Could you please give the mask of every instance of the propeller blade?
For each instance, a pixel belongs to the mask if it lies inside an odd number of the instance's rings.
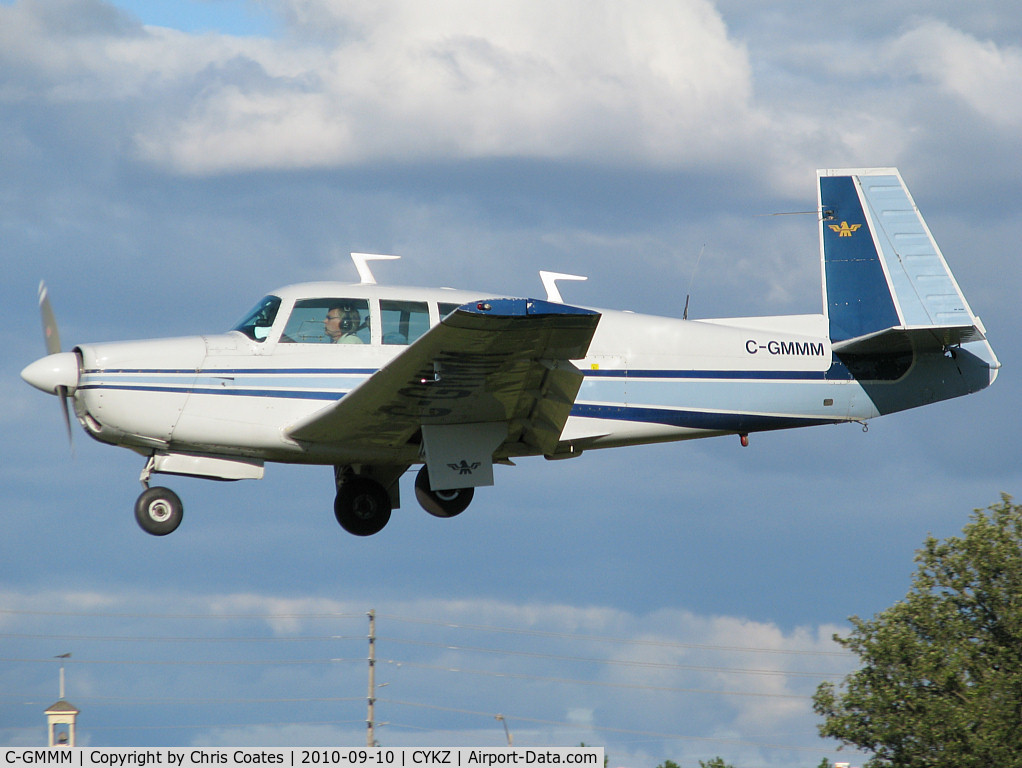
[[[60,337],[54,313],[51,306],[45,281],[41,281],[39,287],[39,304],[47,352],[49,354],[59,353],[61,349]]]
[[[49,298],[45,281],[41,281],[39,285],[39,305],[46,347],[48,355],[60,354],[61,350],[61,344],[56,319]],[[72,455],[74,455],[73,435],[68,400],[70,396],[67,385],[57,385],[55,392],[61,403],[65,427]]]
[[[69,396],[67,387],[62,385],[57,387],[57,394],[61,404],[63,413],[65,428],[72,454],[74,454],[73,436],[68,401]]]

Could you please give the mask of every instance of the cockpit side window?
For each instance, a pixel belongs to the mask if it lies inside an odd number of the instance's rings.
[[[270,295],[262,299],[252,311],[247,314],[243,320],[232,329],[240,332],[255,341],[262,342],[267,338],[280,307],[281,301],[279,297]]]
[[[286,324],[280,343],[319,343],[362,344],[370,342],[369,305],[367,299],[337,298],[322,298],[297,301]]]
[[[381,300],[380,304],[382,328],[382,343],[386,345],[404,345],[412,343],[429,329],[429,314],[427,302],[407,301]]]

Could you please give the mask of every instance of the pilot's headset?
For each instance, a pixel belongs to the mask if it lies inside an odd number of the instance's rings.
[[[340,330],[345,334],[352,334],[359,330],[361,323],[361,317],[359,311],[353,307],[349,306],[344,306],[341,310],[341,315]]]

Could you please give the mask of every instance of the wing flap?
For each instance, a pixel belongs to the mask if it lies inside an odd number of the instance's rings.
[[[599,321],[599,312],[532,299],[495,299],[461,306],[381,369],[340,400],[289,427],[287,434],[299,442],[344,443],[380,449],[398,449],[420,440],[422,425],[506,423],[508,436],[495,453],[506,456],[554,449],[583,378],[570,360],[584,357]]]

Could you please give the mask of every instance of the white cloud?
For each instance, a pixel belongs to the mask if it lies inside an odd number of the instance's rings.
[[[279,0],[274,4],[285,27],[277,38],[188,33],[143,25],[98,0],[47,0],[0,8],[0,100],[105,105],[118,110],[119,142],[145,161],[176,172],[199,175],[260,169],[295,169],[507,157],[580,161],[592,164],[651,168],[742,167],[770,178],[772,186],[794,196],[805,188],[805,167],[894,164],[947,127],[924,118],[933,89],[912,82],[919,78],[958,99],[1002,131],[1016,127],[1022,116],[1022,54],[1017,48],[980,40],[944,21],[923,20],[904,31],[862,40],[848,24],[802,29],[803,36],[784,45],[739,42],[711,0],[660,1],[625,7],[608,1],[570,0],[552,5],[532,0],[483,5],[471,0],[355,2],[331,0]]]
[[[941,21],[931,20],[920,24],[899,37],[889,48],[893,64],[934,84],[943,91],[956,97],[984,118],[1004,127],[1012,126],[1017,128],[1022,121],[1022,48],[980,40]]]
[[[181,120],[171,121],[164,131],[144,130],[139,140],[145,156],[197,173],[250,166],[289,167],[356,163],[374,159],[403,160],[513,156],[602,159],[612,162],[689,161],[707,152],[722,153],[727,135],[735,139],[748,119],[749,69],[745,52],[727,37],[726,27],[710,3],[700,0],[626,8],[610,3],[568,2],[551,5],[532,0],[488,5],[462,0],[426,5],[406,0],[379,3],[325,3],[315,8],[315,16],[332,15],[339,31],[310,63],[305,76],[288,81],[276,76],[261,84],[230,81],[204,91]],[[306,3],[298,16],[314,12]]]
[[[820,677],[800,674],[844,672],[850,664],[829,639],[834,626],[781,630],[777,625],[724,616],[705,616],[670,608],[643,615],[605,607],[534,602],[426,599],[378,602],[377,683],[391,683],[378,691],[377,717],[392,724],[381,730],[387,744],[500,744],[504,735],[493,715],[503,712],[520,746],[577,742],[608,743],[642,734],[672,734],[678,753],[701,754],[738,741],[753,749],[767,732],[801,733],[790,745],[825,748],[812,734],[808,698]],[[317,656],[364,654],[365,610],[346,600],[294,598],[256,592],[237,593],[23,592],[9,589],[0,595],[4,631],[30,645],[59,632],[76,651],[69,663],[69,697],[89,715],[92,728],[114,728],[104,703],[119,701],[125,706],[159,700],[169,718],[158,722],[159,738],[201,746],[360,743],[365,690],[364,663],[316,665]],[[23,661],[8,668],[10,693],[25,701],[34,695],[29,680],[52,674],[52,660],[38,652],[39,664]],[[201,727],[204,699],[235,701],[206,727]],[[760,760],[775,765],[785,753],[763,749]],[[16,724],[21,718],[8,702],[6,716]],[[261,627],[271,629],[266,642],[258,643]],[[31,613],[44,605],[49,613]]]
[[[292,3],[284,7],[297,32],[280,40],[189,34],[138,25],[93,0],[79,0],[74,14],[99,21],[71,34],[54,21],[53,5],[69,6],[69,0],[47,0],[40,8],[28,3],[1,9],[5,63],[30,76],[10,80],[3,92],[8,99],[31,98],[36,87],[51,100],[138,101],[132,120],[138,153],[151,162],[197,174],[239,169],[331,166],[369,161],[520,156],[595,160],[608,163],[687,163],[713,156],[725,158],[759,120],[747,105],[752,91],[746,50],[729,38],[724,22],[708,0],[651,3],[636,7],[582,0],[550,4],[527,0],[489,5],[463,0],[426,5],[409,0],[368,3]],[[310,18],[321,21],[314,37],[308,32]]]

